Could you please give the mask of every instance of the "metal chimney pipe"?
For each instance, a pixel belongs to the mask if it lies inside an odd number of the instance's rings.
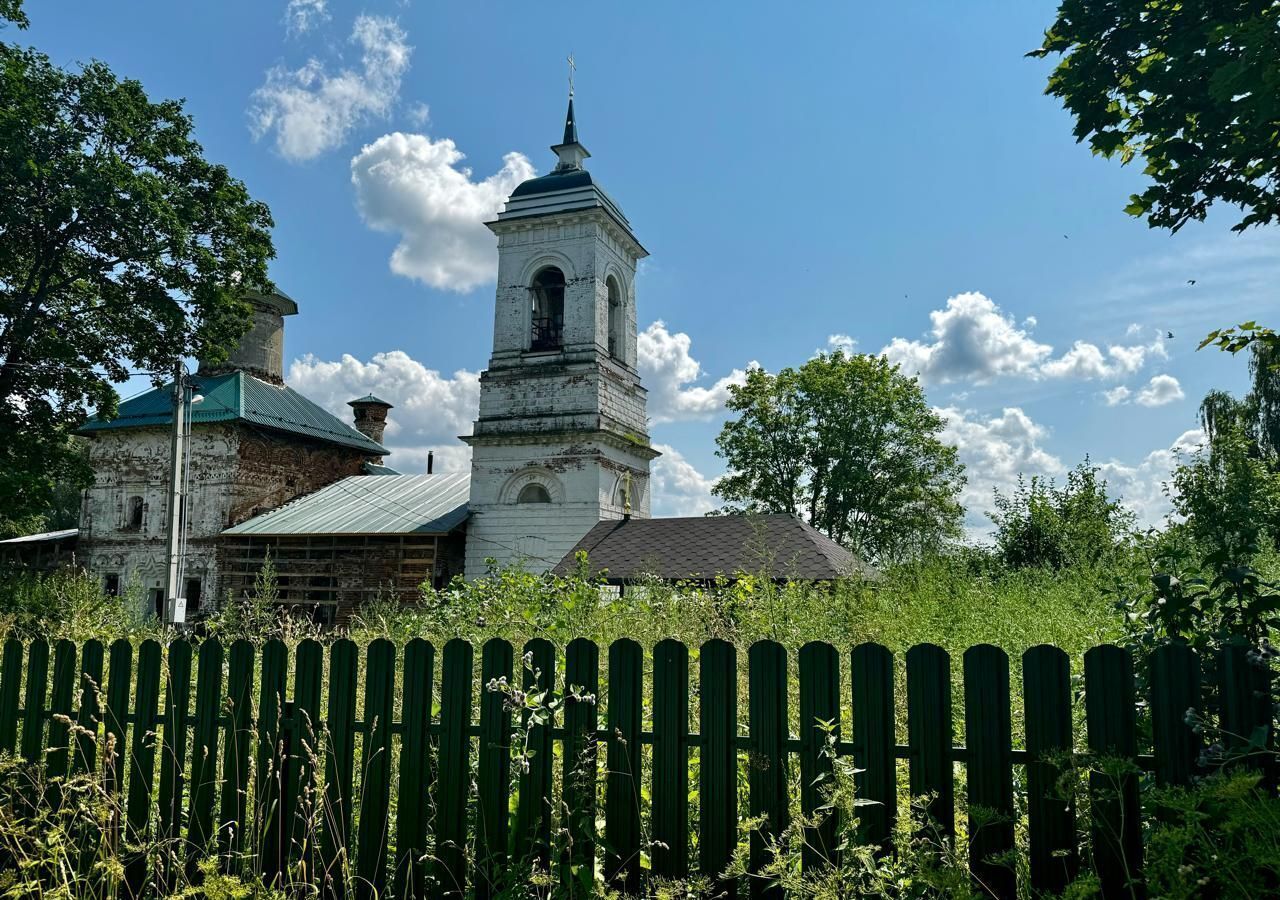
[[[433,451],[429,451],[428,454],[426,470],[427,474],[433,474],[433,461],[434,455]]]

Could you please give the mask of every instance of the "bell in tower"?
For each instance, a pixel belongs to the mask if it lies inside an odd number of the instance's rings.
[[[600,519],[649,516],[649,464],[659,454],[650,447],[645,394],[636,369],[635,275],[638,261],[647,255],[617,204],[603,191],[583,164],[590,155],[579,140],[571,93],[562,141],[552,147],[558,160],[552,172],[519,184],[490,228],[498,238],[499,259],[492,356],[481,378],[479,415],[472,435],[463,438],[473,449],[466,569],[469,578],[485,574],[488,559],[541,572],[553,567]]]

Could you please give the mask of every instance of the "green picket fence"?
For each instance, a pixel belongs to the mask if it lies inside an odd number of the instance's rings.
[[[1162,647],[1155,656],[1150,682],[1151,747],[1138,747],[1134,669],[1129,652],[1111,645],[1084,655],[1084,735],[1073,734],[1073,686],[1068,656],[1052,646],[1033,647],[1022,656],[1022,749],[1014,749],[1009,657],[993,645],[972,646],[961,658],[962,716],[954,715],[952,658],[938,646],[920,645],[905,653],[906,734],[895,723],[895,659],[884,646],[864,643],[845,655],[827,643],[808,643],[793,657],[777,642],[756,642],[747,653],[744,710],[737,649],[717,639],[696,648],[696,680],[686,645],[664,640],[648,654],[633,640],[612,643],[602,668],[598,645],[579,638],[560,653],[545,639],[526,643],[530,669],[502,639],[484,643],[477,668],[472,644],[454,639],[440,653],[426,641],[371,643],[363,652],[349,640],[297,645],[173,641],[166,651],[157,643],[6,643],[0,665],[0,752],[15,752],[55,776],[97,772],[122,802],[127,889],[136,894],[167,877],[132,847],[156,841],[177,843],[189,868],[213,854],[230,870],[250,865],[272,882],[310,880],[326,896],[395,897],[491,895],[509,860],[541,858],[552,872],[601,872],[613,887],[638,892],[645,878],[723,873],[749,816],[765,824],[750,836],[750,870],[767,864],[768,836],[786,828],[797,784],[799,808],[810,814],[822,804],[821,776],[833,767],[829,744],[858,765],[862,839],[888,846],[900,808],[899,760],[906,760],[909,795],[922,798],[943,834],[955,834],[957,782],[985,824],[967,829],[974,876],[996,897],[1015,896],[1015,873],[993,859],[1015,848],[1015,809],[1025,810],[1029,878],[1036,890],[1059,891],[1080,868],[1082,832],[1107,896],[1120,896],[1143,859],[1137,772],[1092,778],[1088,823],[1055,787],[1063,764],[1082,751],[1131,760],[1164,784],[1186,783],[1195,773],[1201,744],[1184,715],[1200,703],[1200,663],[1187,647]],[[1243,647],[1221,660],[1223,727],[1242,742],[1272,729],[1265,672],[1250,664]],[[528,730],[529,765],[512,766],[513,713],[488,683],[501,677],[529,688],[575,689],[556,719]],[[803,866],[822,867],[838,856],[834,819],[808,833]],[[752,897],[775,893],[766,879],[747,879]],[[716,889],[734,897],[741,885],[727,880]],[[962,720],[964,747],[952,729]],[[1026,801],[1015,805],[1015,782]]]

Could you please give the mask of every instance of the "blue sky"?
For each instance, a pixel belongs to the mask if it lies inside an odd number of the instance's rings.
[[[970,467],[970,526],[980,528],[992,486],[1007,486],[1017,473],[1058,475],[1088,453],[1146,520],[1160,517],[1171,446],[1193,444],[1197,401],[1210,387],[1245,388],[1245,360],[1193,349],[1208,329],[1245,318],[1277,318],[1280,240],[1275,233],[1230,234],[1230,211],[1172,236],[1122,214],[1141,170],[1094,158],[1070,136],[1071,119],[1042,89],[1050,63],[1026,59],[1055,10],[1049,2],[571,5],[319,0],[103,4],[49,0],[30,4],[33,28],[6,37],[32,43],[66,66],[95,57],[142,81],[153,97],[184,97],[208,156],[225,164],[271,207],[276,220],[274,278],[302,307],[286,331],[291,383],[345,415],[344,401],[370,389],[394,402],[391,464],[420,469],[429,447],[445,467],[465,466],[465,448],[454,439],[474,416],[475,378],[490,350],[495,251],[481,226],[520,176],[549,170],[564,111],[566,53],[577,58],[577,112],[592,171],[621,205],[650,253],[637,284],[645,383],[650,387],[654,440],[668,451],[654,474],[657,513],[694,513],[707,507],[724,386],[752,361],[774,370],[851,339],[860,352],[888,352],[921,377]]]

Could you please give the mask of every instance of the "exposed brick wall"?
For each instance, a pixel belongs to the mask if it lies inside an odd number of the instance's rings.
[[[140,589],[145,602],[149,591],[164,587],[167,573],[167,540],[171,439],[168,427],[96,432],[89,441],[89,459],[94,472],[94,484],[84,492],[81,513],[81,557],[91,573],[103,577],[109,573],[118,576],[121,586]],[[210,590],[216,583],[215,537],[225,527],[226,503],[233,490],[240,433],[234,425],[196,425],[190,440],[190,489],[185,508],[188,529],[187,578],[201,578],[205,602],[215,595]],[[143,499],[143,519],[136,529],[127,519],[132,497]]]
[[[225,591],[219,577],[218,536],[225,528],[360,471],[365,457],[358,451],[239,424],[197,425],[190,438],[190,482],[186,505],[188,536],[186,578],[201,580],[203,605],[223,599]],[[170,433],[167,427],[96,432],[90,441],[90,460],[95,480],[82,501],[80,554],[90,572],[100,577],[115,574],[122,585],[139,587],[145,602],[149,591],[164,587],[167,575],[167,539]],[[128,520],[130,497],[143,497],[143,522],[135,529]]]
[[[367,456],[359,451],[244,426],[238,446],[236,475],[224,527],[230,527],[300,496],[311,493],[336,481],[359,473]]]

